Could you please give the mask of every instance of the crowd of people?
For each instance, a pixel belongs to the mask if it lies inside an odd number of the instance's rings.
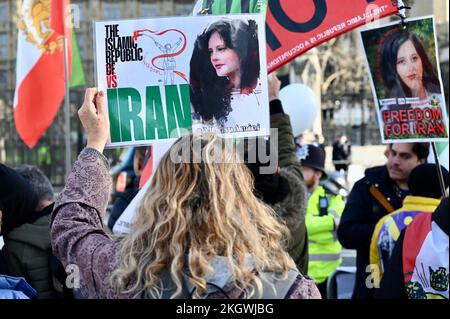
[[[215,134],[189,135],[178,139],[163,157],[139,206],[130,233],[114,237],[103,222],[111,190],[111,180],[107,158],[102,154],[110,132],[104,93],[91,88],[86,90],[85,101],[78,113],[87,137],[87,144],[74,164],[65,186],[56,199],[50,181],[37,167],[26,165],[13,168],[0,164],[0,232],[5,242],[0,255],[0,298],[265,298],[283,298],[298,299],[327,298],[327,282],[342,262],[342,247],[357,250],[356,275],[353,299],[387,298],[448,298],[448,224],[448,194],[442,194],[435,165],[427,164],[429,143],[397,143],[388,145],[386,165],[367,169],[364,177],[355,184],[347,200],[321,183],[327,176],[324,147],[318,141],[296,146],[289,119],[279,98],[280,82],[274,75],[269,82],[271,128],[278,128],[278,148],[272,148],[273,138],[255,143],[245,143],[246,152],[243,163],[236,163],[236,151]],[[268,156],[278,164],[273,173],[262,174],[267,162],[250,160],[250,151],[265,143],[271,151]],[[346,170],[351,152],[348,140],[344,134],[336,143],[336,169]],[[138,190],[138,180],[118,200],[107,224],[110,228]],[[135,171],[138,176],[143,169],[144,149],[136,152]],[[77,267],[77,279],[67,281],[71,267]],[[445,187],[448,187],[448,171],[442,167]],[[191,160],[197,151],[202,155],[200,162]]]

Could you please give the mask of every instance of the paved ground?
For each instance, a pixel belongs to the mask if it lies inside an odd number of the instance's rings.
[[[386,150],[386,145],[371,145],[367,146],[352,146],[352,163],[366,167],[370,167],[378,165],[383,165],[386,161],[384,154],[385,148]],[[330,146],[325,147],[327,155],[326,160],[326,168],[333,169],[332,160],[332,147]]]
[[[384,145],[372,145],[370,146],[352,146],[352,163],[349,168],[348,177],[348,181],[351,187],[358,180],[364,176],[364,169],[375,166],[382,165],[386,163],[386,159],[384,153],[386,146]],[[326,161],[325,166],[326,170],[334,171],[334,167],[332,163],[332,147],[327,145],[326,150]]]
[[[341,255],[343,259],[341,266],[345,267],[349,267],[356,266],[356,250],[343,249],[341,253]]]

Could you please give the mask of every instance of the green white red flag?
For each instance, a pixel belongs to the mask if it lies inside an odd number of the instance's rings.
[[[31,148],[35,146],[40,138],[51,124],[56,115],[65,95],[64,39],[67,38],[68,61],[71,61],[72,49],[71,24],[69,0],[54,0],[41,3],[30,0],[24,0],[18,10],[18,37],[16,79],[16,89],[14,99],[14,116],[17,132],[26,145]],[[69,78],[71,73],[71,68],[69,62]]]

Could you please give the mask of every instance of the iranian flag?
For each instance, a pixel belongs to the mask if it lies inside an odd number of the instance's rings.
[[[435,142],[436,149],[439,160],[440,165],[444,166],[448,171],[449,169],[449,143],[448,141],[446,142]],[[430,163],[434,163],[436,162],[432,148],[431,144],[430,147],[428,161]]]
[[[67,36],[68,61],[72,61],[72,36],[69,0],[54,0],[48,1],[24,0],[18,10],[18,34],[16,87],[14,99],[14,117],[17,132],[26,145],[32,149],[53,121],[64,98],[65,90],[64,45],[64,40]],[[69,79],[71,72],[71,67],[69,62]]]

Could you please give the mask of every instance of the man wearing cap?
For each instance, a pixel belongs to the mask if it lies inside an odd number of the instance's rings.
[[[338,194],[334,194],[327,190],[319,184],[321,179],[326,177],[326,173],[324,168],[325,160],[325,153],[323,149],[313,144],[308,144],[299,149],[298,153],[303,169],[304,178],[308,193],[308,204],[306,214],[306,225],[308,237],[309,252],[308,275],[314,278],[322,295],[322,298],[326,298],[327,284],[327,279],[342,262],[340,254],[342,248],[337,239],[336,232],[340,217],[345,205],[342,197]]]

